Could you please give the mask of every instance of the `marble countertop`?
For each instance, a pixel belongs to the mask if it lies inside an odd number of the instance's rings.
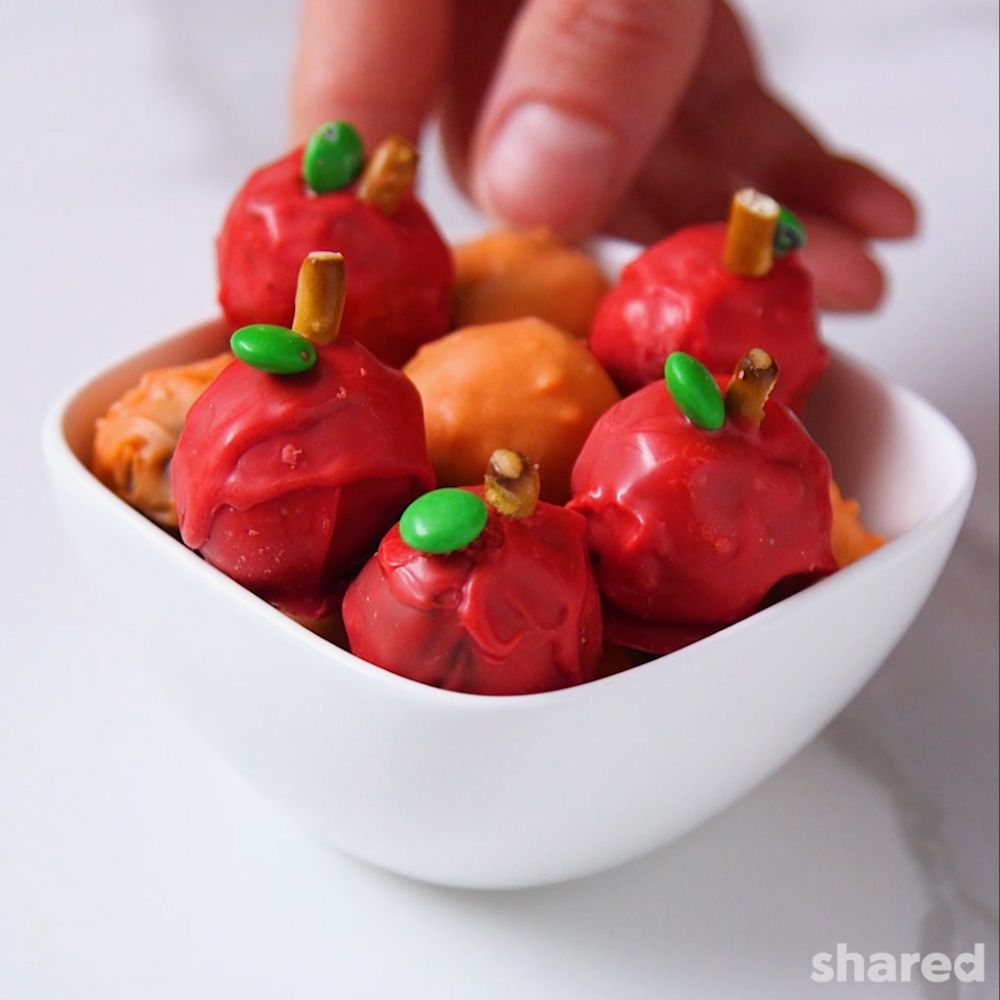
[[[884,250],[894,292],[880,315],[826,321],[826,334],[922,393],[956,421],[976,449],[981,475],[970,517],[944,576],[918,621],[871,684],[820,737],[755,792],[678,843],[611,873],[549,889],[495,894],[444,891],[379,873],[318,845],[218,760],[176,716],[155,685],[91,619],[92,597],[57,523],[37,448],[41,417],[54,394],[83,371],[213,312],[212,238],[227,200],[249,167],[283,148],[284,81],[292,49],[292,20],[278,0],[247,4],[97,0],[5,10],[1,267],[8,383],[4,398],[2,637],[0,647],[0,988],[3,1000],[316,997],[367,998],[799,998],[824,989],[834,996],[986,996],[997,983],[997,11],[988,0],[849,0],[827,5],[760,0],[747,6],[778,87],[847,150],[861,151],[911,183],[926,209],[920,240]],[[813,985],[811,956],[840,942],[859,952],[963,952],[984,941],[992,985]],[[424,191],[446,228],[457,235],[483,225],[449,188],[434,148],[429,149]]]

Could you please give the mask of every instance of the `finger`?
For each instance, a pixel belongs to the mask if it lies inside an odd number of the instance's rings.
[[[751,183],[800,211],[820,213],[868,238],[899,238],[913,235],[916,228],[916,206],[903,190],[870,168],[856,161],[831,154],[807,128],[785,107],[754,86],[748,87],[743,99],[715,117],[720,127],[715,134],[714,145]]]
[[[664,138],[630,192],[617,206],[609,222],[608,231],[647,244],[681,227],[726,218],[732,192],[748,182],[746,176],[731,172],[724,164],[708,155],[678,127],[674,127]],[[808,239],[802,255],[804,262],[814,275],[820,304],[823,308],[842,311],[861,311],[875,308],[884,296],[885,281],[880,268],[870,254],[864,237],[822,215],[804,213]]]
[[[761,84],[745,32],[730,8],[721,2],[715,6],[705,49],[713,58],[705,58],[696,72],[682,121],[710,153],[727,162],[751,183],[798,210],[820,213],[869,238],[894,238],[912,235],[916,227],[916,209],[912,200],[898,185],[856,161],[832,155],[815,134],[784,105],[765,91]]]
[[[704,149],[681,129],[675,127],[669,131],[657,145],[638,176],[634,187],[652,209],[662,233],[698,223],[723,220],[727,217],[733,192],[747,185],[747,178],[730,167],[727,163],[705,153]]]
[[[472,188],[478,200],[491,213],[519,225],[543,224],[571,236],[597,227],[629,183],[666,124],[686,88],[702,44],[710,7],[708,0],[530,0],[515,23],[474,140]]]
[[[637,189],[626,193],[616,206],[603,231],[608,235],[643,245],[652,245],[667,235],[667,230],[660,222],[653,206]]]
[[[917,208],[912,198],[897,185],[865,165],[850,159],[823,154],[797,164],[790,155],[776,156],[777,166],[770,171],[777,198],[806,211],[820,212],[841,224],[868,238],[883,239],[911,237],[917,230]]]
[[[448,39],[449,0],[329,0],[303,0],[291,97],[291,117],[293,140],[300,143],[315,127],[330,119],[343,118],[357,125],[369,149],[387,135],[395,132],[415,141],[436,93]]]
[[[452,16],[452,36],[456,43],[448,48],[439,108],[441,140],[448,164],[459,187],[469,194],[469,158],[470,146],[487,90],[495,72],[504,43],[518,10],[522,5],[521,0],[492,0],[484,4],[460,2],[455,5]]]
[[[884,298],[886,287],[882,270],[870,254],[864,241],[856,234],[820,217],[806,215],[805,220],[809,240],[802,252],[803,262],[813,276],[820,309],[841,312],[863,312],[875,309]],[[678,222],[679,216],[673,205],[665,205],[650,195],[643,196],[637,189],[621,200],[609,222],[608,230],[611,234],[645,244],[655,242],[688,221]]]
[[[806,216],[807,243],[801,252],[804,264],[812,273],[815,281],[819,305],[822,309],[841,312],[860,312],[874,310],[883,300],[886,290],[886,280],[880,267],[870,254],[864,240],[855,233],[820,217]]]

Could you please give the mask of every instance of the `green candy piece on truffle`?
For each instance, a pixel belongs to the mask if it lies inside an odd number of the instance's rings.
[[[413,549],[430,554],[446,554],[463,548],[478,538],[487,523],[488,515],[487,505],[479,496],[466,490],[453,488],[441,488],[427,493],[412,502],[403,513],[399,523],[400,537]]]
[[[801,221],[791,210],[782,206],[780,210],[772,242],[772,250],[774,255],[779,257],[804,247],[807,239],[805,227]]]
[[[664,375],[667,387],[678,408],[691,423],[706,430],[717,430],[723,426],[726,414],[724,398],[714,378],[705,366],[695,358],[683,352],[672,352],[664,364]]]
[[[283,375],[299,374],[312,368],[317,362],[316,347],[311,341],[290,329],[280,326],[268,324],[254,324],[240,328],[234,332],[230,340],[231,349],[236,357],[250,366],[267,373]]]
[[[304,180],[310,189],[318,195],[347,187],[360,173],[364,164],[364,147],[359,133],[349,122],[335,121],[322,125],[313,132],[304,149],[302,166]]]

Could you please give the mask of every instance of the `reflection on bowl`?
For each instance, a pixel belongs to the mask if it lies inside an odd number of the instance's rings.
[[[228,330],[215,321],[169,339],[87,380],[53,408],[43,435],[48,464],[68,530],[120,622],[129,622],[137,659],[155,669],[213,744],[252,781],[305,819],[323,838],[361,859],[415,878],[462,887],[520,887],[569,879],[620,864],[666,843],[737,799],[806,744],[855,694],[896,644],[922,605],[948,556],[967,508],[974,480],[972,454],[955,428],[923,401],[836,352],[806,421],[830,456],[839,483],[861,503],[869,526],[892,540],[873,555],[802,592],[679,652],[589,684],[548,694],[497,698],[458,694],[422,685],[371,666],[294,623],[218,572],[112,494],[87,471],[93,422],[144,370],[209,356],[224,345]],[[610,272],[636,251],[610,241],[597,249]]]

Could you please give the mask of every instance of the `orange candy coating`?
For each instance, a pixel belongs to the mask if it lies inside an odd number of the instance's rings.
[[[868,532],[862,523],[860,516],[860,508],[857,501],[844,499],[836,483],[831,482],[830,493],[833,516],[831,539],[834,556],[840,568],[844,568],[881,547],[886,542],[883,537]]]
[[[456,328],[534,316],[557,326],[576,337],[586,338],[592,320],[609,285],[597,265],[582,252],[562,243],[544,228],[522,231],[499,230],[453,248],[455,275],[453,323]]]
[[[620,398],[614,384],[582,342],[540,319],[528,318],[499,323],[467,327],[422,347],[403,370],[418,388],[423,404],[429,455],[440,486],[462,486],[480,482],[490,456],[497,447],[509,448],[531,457],[541,468],[541,499],[557,504],[568,500],[570,473],[577,456],[595,421]]]
[[[177,527],[177,517],[169,477],[168,466],[189,409],[207,386],[234,358],[228,351],[215,357],[190,364],[152,370],[144,374],[138,384],[126,391],[96,423],[92,463],[93,473],[126,502],[165,527]]]

